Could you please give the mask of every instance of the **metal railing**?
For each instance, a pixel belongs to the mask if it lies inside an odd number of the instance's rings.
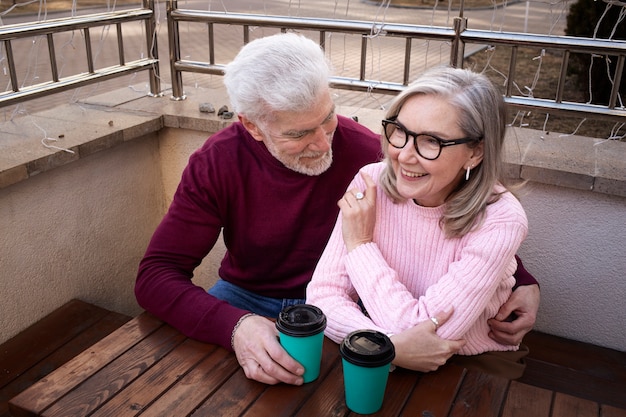
[[[11,89],[0,94],[0,107],[18,103],[90,84],[142,70],[149,70],[151,95],[161,95],[158,53],[155,31],[154,0],[143,0],[143,8],[92,14],[76,17],[61,18],[42,21],[0,26],[0,38],[5,50]],[[19,39],[32,38],[45,35],[47,42],[49,63],[52,81],[21,87],[16,68],[16,63],[14,59],[12,42]],[[54,39],[56,33],[81,31],[85,39],[85,49],[88,72],[60,77]],[[118,64],[102,68],[96,68],[94,64],[94,55],[91,43],[90,28],[115,25],[117,34]],[[126,62],[124,54],[124,43],[122,33],[122,24],[136,21],[141,21],[145,23],[146,42],[148,57]]]
[[[170,50],[170,63],[172,82],[172,99],[179,100],[184,99],[182,72],[189,72],[223,75],[224,64],[217,64],[214,57],[215,45],[214,27],[218,25],[241,26],[243,43],[249,43],[251,28],[277,28],[284,32],[290,30],[319,32],[319,44],[323,47],[328,33],[337,33],[361,35],[360,66],[360,77],[332,77],[331,84],[332,88],[393,94],[408,86],[412,55],[411,46],[415,40],[448,42],[450,46],[450,66],[463,66],[466,44],[499,45],[511,48],[510,62],[505,89],[505,100],[513,108],[571,115],[588,116],[624,122],[626,118],[626,111],[617,105],[618,95],[626,54],[626,42],[622,41],[580,38],[561,36],[475,30],[467,29],[467,18],[462,17],[462,9],[451,28],[400,24],[375,24],[365,21],[336,20],[313,18],[302,18],[202,11],[177,8],[177,0],[167,0],[167,10]],[[567,101],[563,100],[565,81],[571,53],[587,54],[591,56],[601,55],[617,57],[614,81],[608,105],[600,105]],[[562,56],[558,84],[553,99],[543,99],[513,94],[518,50],[521,46],[556,51]],[[403,67],[403,79],[402,83],[365,79],[368,45],[374,32],[377,37],[404,38],[405,44]],[[202,22],[208,26],[209,62],[182,60],[179,33],[179,22]]]

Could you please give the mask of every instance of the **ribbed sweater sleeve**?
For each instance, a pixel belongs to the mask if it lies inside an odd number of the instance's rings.
[[[438,329],[438,334],[445,339],[464,339],[468,342],[460,353],[469,355],[491,350],[513,350],[517,348],[499,344],[488,337],[487,319],[495,316],[500,306],[508,299],[515,281],[512,275],[516,269],[515,253],[527,234],[527,221],[523,210],[511,193],[506,193],[495,203],[488,206],[484,220],[479,228],[461,238],[451,239],[445,237],[438,223],[444,207],[428,208],[418,206],[411,201],[394,205],[379,188],[377,198],[376,224],[373,243],[363,244],[347,254],[342,236],[340,216],[307,290],[307,301],[319,306],[328,316],[327,335],[338,342],[348,333],[359,328],[371,328],[388,333],[398,333],[423,321],[440,311],[454,307],[454,313],[450,320]],[[383,164],[374,164],[363,169],[377,179]],[[363,316],[356,302],[360,298],[370,318]],[[365,188],[358,176],[350,187]]]

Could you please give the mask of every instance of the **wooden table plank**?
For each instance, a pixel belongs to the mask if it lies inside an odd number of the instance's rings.
[[[176,383],[181,376],[186,374],[201,360],[217,349],[217,346],[199,342],[191,339],[187,339],[123,390],[92,414],[93,417],[103,417],[107,416],[122,417],[135,416],[164,393],[168,388]]]
[[[318,387],[315,391],[307,400],[294,416],[303,417],[310,417],[331,416],[336,417],[347,416],[350,412],[345,403],[345,398],[343,380],[343,374],[341,365],[337,365],[332,367],[326,378],[319,383]]]
[[[10,402],[12,412],[17,416],[37,416],[65,394],[74,388],[76,380],[84,380],[98,371],[145,337],[145,335],[151,333],[164,324],[160,321],[147,313],[142,315],[128,322],[113,333],[83,352],[75,358],[15,397]]]
[[[601,405],[600,410],[600,417],[626,417],[626,409],[619,408],[605,405]]]
[[[268,386],[261,383],[248,379],[240,367],[219,389],[214,395],[212,395],[191,415],[194,417],[211,417],[218,416],[222,417],[233,416],[240,416],[242,412],[251,405]],[[180,414],[161,414],[161,416],[166,415],[182,415]]]
[[[552,417],[586,417],[599,415],[599,403],[557,392],[554,398]]]
[[[602,347],[539,332],[531,331],[524,338],[524,342],[531,349],[526,359],[527,367],[520,381],[532,385],[569,394],[578,397],[584,398],[620,408],[626,408],[626,352]]]
[[[78,334],[68,342],[48,356],[42,359],[35,365],[21,374],[0,390],[0,416],[5,417],[10,416],[9,411],[9,400],[28,388],[54,370],[66,363],[77,355],[120,327],[132,318],[118,313],[112,313],[110,312],[101,319],[83,331]]]
[[[510,385],[502,415],[502,417],[550,417],[551,406],[552,402],[552,391],[522,383],[513,380]]]
[[[149,335],[92,376],[47,409],[42,414],[46,417],[81,416],[86,416],[113,397],[131,382],[157,362],[175,347],[184,341],[185,337],[174,329],[168,326],[164,326]]]
[[[626,397],[623,390],[623,385],[617,384],[610,380],[600,378],[582,373],[576,370],[546,362],[538,362],[531,359],[527,359],[528,366],[521,381],[528,384],[551,390],[557,390],[578,397],[592,399],[608,404],[624,408],[626,405]]]
[[[420,416],[447,416],[451,409],[466,372],[464,368],[451,364],[442,367],[436,372],[431,372],[422,375],[402,412],[401,416],[407,417]]]
[[[498,417],[509,385],[509,380],[492,375],[468,369],[450,414],[450,417]]]
[[[186,416],[193,412],[207,398],[222,386],[223,382],[228,379],[238,370],[243,373],[234,355],[224,349],[217,349],[181,378],[141,414],[142,417],[160,416]],[[257,383],[261,388],[264,384]],[[218,413],[213,415],[222,415]]]
[[[285,417],[291,416],[306,399],[310,397],[317,388],[320,383],[327,377],[332,368],[340,366],[339,350],[339,346],[327,338],[324,338],[320,375],[317,380],[300,386],[294,386],[283,384],[278,384],[267,388],[253,404],[247,409],[243,415],[251,417],[260,416]]]
[[[25,331],[18,334],[1,345],[2,359],[3,368],[0,373],[0,389],[23,373],[34,363],[36,363],[51,354],[57,349],[108,314],[108,310],[103,309],[94,305],[77,300],[70,301],[32,325]],[[38,349],[30,349],[31,346],[38,346]],[[25,346],[29,348],[25,350]]]
[[[421,376],[419,373],[398,368],[390,373],[383,400],[382,408],[377,412],[369,415],[374,416],[379,416],[383,417],[392,415],[395,416],[400,414],[410,396],[412,391],[416,386]],[[350,415],[359,415],[352,412]],[[344,383],[341,388],[345,390]]]

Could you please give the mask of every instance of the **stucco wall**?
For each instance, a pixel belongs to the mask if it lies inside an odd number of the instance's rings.
[[[132,315],[141,311],[134,298],[133,287],[137,266],[155,224],[155,220],[162,212],[162,192],[159,165],[155,162],[158,158],[158,144],[156,136],[152,135],[92,155],[0,190],[0,285],[2,297],[0,312],[0,343],[72,298],[79,298],[110,309]]]
[[[0,344],[72,298],[77,298],[129,315],[135,315],[142,311],[135,299],[133,291],[138,264],[153,232],[168,207],[190,154],[206,140],[208,133],[182,129],[164,129],[157,133],[119,145],[45,172],[0,190],[0,292],[2,296],[0,307]],[[221,241],[196,271],[195,283],[206,288],[214,282],[224,250]]]
[[[537,322],[535,328],[544,332],[621,350],[626,346],[626,279],[626,259],[624,252],[626,241],[626,198],[591,192],[534,183],[529,183],[520,198],[529,219],[529,235],[519,250],[525,266],[540,280],[542,298]]]

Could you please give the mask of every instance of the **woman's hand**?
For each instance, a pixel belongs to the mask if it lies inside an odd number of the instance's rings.
[[[433,321],[428,320],[402,332],[390,337],[395,347],[396,356],[392,364],[408,369],[423,372],[428,372],[437,370],[440,366],[444,365],[449,358],[456,353],[467,343],[463,340],[450,341],[440,338],[436,333],[436,327]],[[451,317],[453,310],[446,312],[440,312],[435,315],[436,320],[439,326],[443,324]]]
[[[368,174],[361,172],[360,174],[366,184],[366,190],[351,189],[347,191],[343,198],[338,203],[342,217],[342,229],[344,241],[347,249],[349,251],[362,244],[372,242],[376,215],[376,184]]]

